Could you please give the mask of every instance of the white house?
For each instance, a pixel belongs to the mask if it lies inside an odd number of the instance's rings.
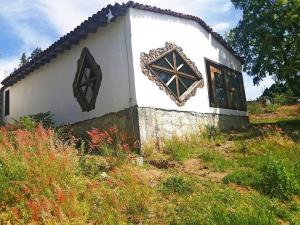
[[[173,134],[193,131],[200,125],[211,124],[226,128],[237,128],[247,126],[248,120],[242,74],[242,60],[226,42],[203,21],[199,18],[132,2],[120,5],[116,4],[107,6],[57,41],[47,49],[38,57],[32,60],[26,65],[20,68],[2,81],[2,122],[10,122],[22,116],[44,112],[51,111],[57,124],[71,124],[80,133],[92,127],[105,127],[116,123],[124,127],[143,143],[153,138],[158,139],[162,136]]]

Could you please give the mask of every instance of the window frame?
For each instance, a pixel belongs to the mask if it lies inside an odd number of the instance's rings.
[[[234,110],[247,111],[246,99],[245,92],[243,77],[241,72],[237,71],[226,66],[222,64],[216,62],[207,58],[204,58],[208,83],[208,93],[209,97],[210,107],[219,108],[229,109]],[[218,68],[221,73],[223,88],[225,91],[225,100],[224,104],[221,104],[217,102],[214,81],[212,78],[211,70],[211,66]],[[230,73],[234,73],[238,78],[240,93],[238,93],[241,101],[239,102],[238,106],[234,106],[231,99],[229,95],[232,91],[228,90],[233,88],[231,88],[231,86],[230,82],[232,82],[232,79],[228,79],[232,75],[228,75],[228,71]]]
[[[195,96],[198,88],[204,88],[204,82],[203,77],[201,73],[196,66],[196,64],[189,59],[185,54],[182,49],[182,48],[171,42],[166,42],[164,47],[160,48],[152,49],[148,53],[142,52],[140,56],[140,62],[142,73],[147,76],[149,80],[153,82],[171,98],[178,106],[182,106],[193,96]],[[195,82],[187,88],[182,85],[183,80],[180,81],[177,77],[173,78],[175,74],[172,72],[168,72],[165,70],[161,72],[169,73],[173,76],[168,82],[170,81],[170,84],[166,83],[161,79],[160,75],[153,70],[150,65],[166,56],[173,51],[178,55],[180,59],[188,68],[188,69],[192,71],[192,76],[195,77]],[[169,86],[174,80],[178,80],[179,85],[175,84],[176,92],[173,92]],[[178,93],[177,88],[185,89],[184,93],[179,90],[179,93],[183,93],[179,96]],[[171,64],[173,65],[171,70],[174,69],[174,59]],[[185,83],[186,87],[188,85]]]
[[[10,115],[10,90],[5,90],[4,93],[4,116],[6,116]]]
[[[149,70],[151,70],[152,73],[156,75],[159,80],[165,87],[176,99],[178,101],[182,102],[190,92],[198,86],[200,81],[201,81],[201,77],[191,68],[189,64],[183,56],[175,49],[171,49],[155,59],[150,62],[146,65]],[[176,92],[175,94],[173,90],[168,86],[173,82],[167,81],[171,83],[168,85],[163,81],[154,69],[152,65],[153,64],[158,61],[166,57],[169,53],[173,53],[173,57],[174,57],[174,53],[178,55],[182,59],[186,66],[187,66],[191,69],[194,74],[192,75],[188,74],[191,76],[194,76],[195,79],[192,85],[191,84],[188,88],[184,87],[185,91],[180,95],[179,84],[180,81],[178,81],[178,84],[176,83]],[[169,73],[173,76],[171,77],[176,76],[175,73],[175,69],[172,73],[170,69]],[[168,71],[165,68],[163,69],[158,69],[158,68],[156,69],[166,72]],[[177,61],[178,60],[173,58],[173,63]],[[187,79],[191,80],[193,79],[190,79],[186,77]],[[172,79],[176,81],[176,78]]]
[[[83,112],[88,112],[94,109],[95,109],[96,100],[99,92],[102,80],[102,72],[100,67],[96,62],[93,56],[87,47],[83,47],[80,57],[77,63],[77,70],[73,84],[73,93],[79,104]],[[83,75],[84,77],[83,70],[83,69],[88,68],[89,68],[94,75],[95,76],[91,76],[82,83],[81,84]],[[90,102],[88,102],[87,97],[87,92],[89,88],[90,87],[92,88],[92,96]],[[86,86],[86,90],[85,93],[82,93],[81,87]],[[89,86],[91,82],[95,82],[94,87]],[[88,64],[88,66],[84,65]]]

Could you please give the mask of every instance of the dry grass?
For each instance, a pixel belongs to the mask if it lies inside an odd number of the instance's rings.
[[[294,191],[290,199],[286,200],[270,196],[262,191],[262,187],[257,184],[263,174],[262,167],[268,160],[270,156],[281,162],[290,179],[296,185],[300,185],[300,172],[296,169],[300,159],[300,144],[297,138],[300,128],[294,125],[292,118],[298,118],[299,106],[285,106],[277,109],[273,116],[259,115],[254,117],[261,122],[254,125],[247,131],[233,131],[225,133],[218,133],[215,140],[210,140],[204,133],[196,133],[187,137],[176,137],[166,141],[162,150],[157,153],[155,146],[149,145],[144,153],[144,165],[140,166],[136,163],[136,155],[129,153],[118,155],[103,156],[81,155],[72,142],[67,143],[59,140],[53,131],[38,127],[30,131],[21,129],[2,128],[0,132],[0,224],[221,224],[252,224],[300,224],[300,192]],[[291,122],[282,127],[281,121],[275,122],[274,115],[288,120]],[[272,118],[273,122],[263,121],[264,118]]]

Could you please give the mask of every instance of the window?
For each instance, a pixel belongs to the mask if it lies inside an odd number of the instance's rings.
[[[154,81],[163,89],[169,94],[170,94],[175,101],[179,106],[183,105],[188,98],[195,94],[196,88],[203,85],[203,81],[201,73],[199,72],[194,63],[189,60],[182,51],[183,50],[172,43],[166,43],[166,47],[164,48],[153,50],[148,54],[142,54],[141,59],[141,64],[143,72],[149,77],[149,79]]]
[[[78,61],[77,71],[75,77],[73,85],[73,91],[75,96],[83,111],[90,111],[95,108],[95,104],[100,87],[102,79],[102,73],[99,65],[95,61],[93,57],[89,51],[88,48],[84,48]]]
[[[9,115],[10,111],[9,109],[10,107],[10,94],[8,89],[6,92],[5,90],[5,100],[4,98],[5,104],[5,110],[4,114],[5,116]]]
[[[210,106],[215,107],[233,109],[242,110],[246,110],[246,103],[243,83],[242,74],[227,67],[213,62],[209,60],[206,60],[206,65],[208,78]]]

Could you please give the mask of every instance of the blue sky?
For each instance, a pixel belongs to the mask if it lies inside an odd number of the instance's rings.
[[[35,47],[40,46],[43,50],[60,37],[68,32],[78,25],[84,20],[108,4],[120,3],[124,1],[112,0],[0,0],[0,78],[1,80],[14,69],[18,65],[20,56],[25,51],[28,55]],[[157,6],[162,8],[166,8],[200,17],[216,31],[223,35],[224,33],[237,24],[241,16],[241,12],[235,9],[229,0],[136,0],[136,2]],[[254,99],[260,95],[265,88],[270,86],[273,82],[271,78],[267,78],[261,82],[259,86],[253,86],[251,78],[244,74],[247,99]]]

